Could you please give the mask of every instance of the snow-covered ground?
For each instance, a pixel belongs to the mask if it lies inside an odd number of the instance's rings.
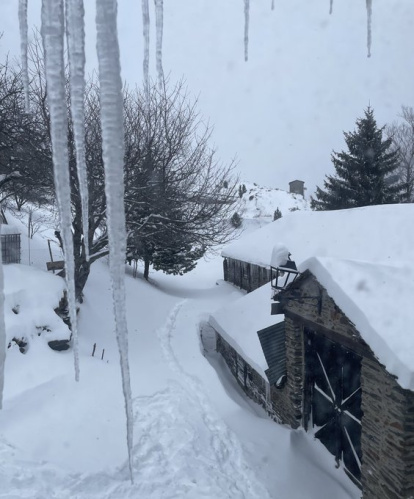
[[[343,470],[335,468],[334,460],[321,444],[300,430],[293,431],[268,419],[260,407],[246,399],[224,364],[214,351],[208,328],[203,327],[203,344],[200,339],[200,327],[212,312],[240,297],[242,293],[221,280],[221,259],[217,257],[200,263],[194,271],[182,277],[151,272],[149,284],[141,278],[134,279],[127,266],[126,290],[134,416],[133,484],[129,482],[125,432],[125,423],[118,354],[114,332],[109,274],[106,262],[95,262],[85,292],[85,300],[79,312],[80,368],[80,383],[75,383],[72,351],[55,352],[48,347],[44,337],[36,335],[34,326],[49,325],[52,330],[53,305],[50,301],[49,322],[45,313],[39,323],[32,320],[36,313],[36,290],[49,289],[58,302],[61,291],[61,278],[23,266],[12,280],[6,278],[6,291],[25,288],[25,309],[29,310],[25,327],[32,329],[28,351],[22,355],[15,346],[7,350],[4,409],[0,412],[0,498],[133,498],[290,499],[327,497],[336,499],[360,497],[360,492],[346,477]],[[9,308],[18,304],[20,295],[15,293],[14,300],[5,302]],[[22,304],[21,313],[12,315],[23,320]],[[90,355],[96,342],[95,356]]]
[[[242,191],[239,210],[242,217],[245,221],[257,221],[257,219],[268,222],[273,221],[274,213],[278,208],[282,216],[286,216],[289,212],[297,210],[310,210],[309,203],[302,195],[291,193],[279,188],[261,186],[255,183],[245,182],[241,182],[240,186],[245,188],[246,192]]]

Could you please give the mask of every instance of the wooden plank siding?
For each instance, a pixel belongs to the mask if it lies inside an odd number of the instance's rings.
[[[223,267],[224,280],[231,283],[248,292],[251,292],[270,281],[270,269],[254,264],[230,258],[224,258]]]

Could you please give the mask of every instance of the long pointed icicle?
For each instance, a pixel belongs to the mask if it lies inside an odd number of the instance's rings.
[[[366,56],[371,57],[372,32],[372,0],[366,0],[367,16],[367,50],[368,52]]]
[[[4,376],[6,353],[6,334],[4,314],[4,287],[3,264],[0,258],[0,409],[2,409],[3,398],[4,380]],[[0,253],[1,251],[1,240],[0,242]]]
[[[60,218],[60,222],[65,260],[65,267],[69,312],[72,330],[75,362],[75,380],[79,380],[77,320],[76,313],[74,276],[74,255],[73,248],[70,188],[69,165],[67,143],[68,119],[65,86],[64,45],[64,7],[63,0],[42,0],[42,26],[41,30],[45,55],[45,72],[48,91],[47,98],[50,115],[50,121],[56,195]]]
[[[274,10],[275,6],[275,2],[276,1],[272,0],[271,6],[271,10]]]
[[[333,10],[333,0],[330,0],[330,7],[329,14],[332,14]]]
[[[73,125],[74,138],[76,150],[76,157],[77,171],[82,210],[82,221],[84,238],[85,254],[87,260],[89,260],[89,242],[88,187],[87,170],[85,158],[85,131],[84,127],[85,117],[84,103],[85,85],[85,38],[84,15],[84,5],[83,0],[66,0],[66,18],[67,38],[68,56],[70,71],[71,110]]]
[[[143,25],[144,47],[143,74],[144,72],[144,84],[147,100],[149,95],[149,56],[150,34],[150,25],[149,4],[149,0],[142,0],[142,9]]]
[[[133,416],[128,355],[128,337],[125,304],[125,283],[124,279],[125,269],[126,239],[124,204],[123,166],[124,152],[122,81],[120,71],[119,48],[117,32],[117,0],[96,0],[97,51],[99,70],[103,148],[103,156],[105,172],[105,191],[107,203],[107,221],[109,248],[109,263],[113,294],[113,300],[117,339],[119,351],[127,424],[127,440],[130,477],[133,482],[133,465],[132,461],[133,441]]]
[[[163,33],[163,0],[154,0],[155,6],[156,28],[156,66],[157,70],[158,82],[161,89],[164,83],[164,77],[162,61],[162,55]]]
[[[250,5],[250,0],[244,0],[244,14],[245,18],[244,33],[244,55],[245,61],[248,61],[248,57],[249,37],[249,27]]]
[[[28,114],[30,111],[29,88],[28,63],[28,56],[27,52],[28,48],[28,25],[27,18],[28,0],[19,0],[18,15],[19,20],[20,38],[21,59],[22,65],[22,77],[24,90],[25,102],[25,109]]]

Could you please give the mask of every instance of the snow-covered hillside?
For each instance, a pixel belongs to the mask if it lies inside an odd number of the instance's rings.
[[[267,219],[272,222],[276,209],[279,209],[283,216],[294,210],[305,210],[310,209],[309,203],[302,195],[290,193],[279,188],[271,187],[263,187],[255,183],[241,182],[240,184],[242,196],[240,200],[240,206],[239,211],[243,219]]]
[[[317,499],[324,497],[356,499],[361,493],[346,477],[342,469],[337,470],[329,453],[302,430],[294,431],[271,422],[259,407],[246,399],[220,358],[212,351],[208,328],[203,330],[203,343],[200,337],[200,325],[218,308],[242,296],[241,292],[222,280],[222,260],[218,257],[200,263],[194,271],[182,277],[151,272],[149,284],[141,278],[133,279],[127,266],[126,284],[131,373],[134,415],[133,484],[129,481],[119,358],[114,331],[109,273],[106,261],[94,262],[79,314],[80,382],[75,383],[72,351],[56,352],[47,347],[41,336],[33,339],[31,347],[22,355],[16,347],[7,351],[4,407],[0,414],[1,495],[6,498],[113,499],[141,498],[146,499]],[[14,290],[20,290],[6,306],[14,306],[24,297],[24,307],[33,308],[26,318],[31,322],[37,308],[36,295],[22,294],[27,281],[40,289],[48,288],[59,297],[51,282],[59,278],[21,265],[21,270],[6,282],[6,296],[12,297]],[[17,317],[24,319],[23,304]],[[92,358],[93,344],[97,350]]]

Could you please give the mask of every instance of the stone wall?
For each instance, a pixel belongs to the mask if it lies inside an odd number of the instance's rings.
[[[292,409],[292,405],[290,402],[290,390],[287,383],[284,388],[280,388],[270,387],[268,381],[263,379],[264,378],[246,362],[243,357],[238,354],[235,349],[226,342],[219,333],[216,332],[216,346],[217,352],[221,354],[233,375],[247,396],[263,407],[271,418],[279,423],[288,424],[295,428],[299,426],[296,419],[297,414]]]
[[[232,283],[248,292],[251,292],[270,281],[270,269],[253,264],[229,258],[225,258],[223,262],[223,266],[224,280]]]
[[[403,390],[396,381],[377,361],[364,358],[362,364],[362,390],[363,428],[361,441],[363,454],[362,467],[362,480],[364,495],[364,499],[388,498],[393,499],[408,499],[414,497],[414,394],[407,390]]]
[[[414,393],[399,386],[396,380],[376,358],[355,327],[329,296],[326,291],[308,271],[290,288],[286,291],[285,299],[288,375],[288,381],[293,399],[293,406],[297,411],[302,404],[303,423],[306,428],[307,402],[304,368],[304,354],[300,352],[300,344],[304,345],[303,340],[304,327],[309,327],[315,332],[343,345],[361,356],[362,422],[362,432],[361,441],[362,459],[361,480],[364,499],[414,499]],[[296,299],[288,301],[290,292]],[[303,299],[312,295],[318,298]]]

